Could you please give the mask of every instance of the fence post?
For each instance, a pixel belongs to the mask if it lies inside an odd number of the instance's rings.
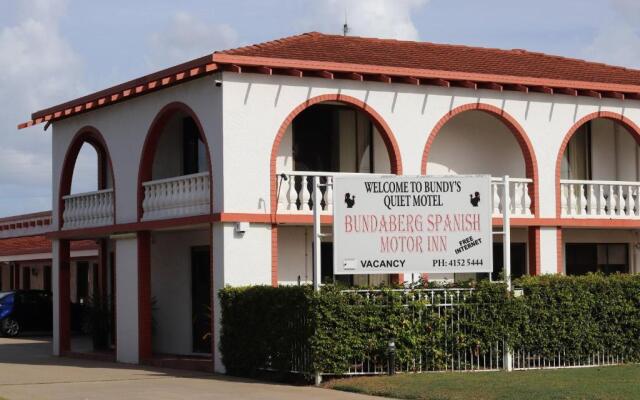
[[[502,203],[503,207],[503,262],[504,278],[507,285],[507,290],[511,296],[512,290],[511,267],[511,258],[510,246],[511,242],[510,235],[510,216],[511,210],[510,189],[509,176],[505,175],[503,178],[503,199]],[[506,371],[513,371],[513,355],[512,351],[505,339],[504,348],[504,355],[503,364]]]

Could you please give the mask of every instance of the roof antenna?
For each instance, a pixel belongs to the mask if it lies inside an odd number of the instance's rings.
[[[347,36],[350,30],[350,29],[347,22],[347,10],[345,6],[345,21],[343,27],[343,36]]]

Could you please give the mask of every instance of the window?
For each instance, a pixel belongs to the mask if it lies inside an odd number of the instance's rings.
[[[571,244],[567,243],[565,248],[566,260],[566,275],[582,275],[591,272],[602,272],[606,274],[619,273],[629,273],[628,244],[624,243],[602,244],[591,244],[587,243]]]
[[[563,155],[561,175],[562,179],[588,180],[592,180],[591,143],[591,120],[580,127],[570,140]]]

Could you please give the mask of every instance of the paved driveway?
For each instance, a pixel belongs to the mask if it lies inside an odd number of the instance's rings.
[[[116,399],[129,400],[148,399],[153,400],[176,399],[180,400],[191,399],[272,399],[277,400],[300,399],[311,399],[362,400],[375,398],[311,387],[303,387],[274,384],[231,378],[224,376],[145,367],[131,367],[119,364],[54,357],[50,355],[51,344],[48,339],[9,339],[0,337],[0,396],[9,400],[36,399],[56,400],[91,399]]]

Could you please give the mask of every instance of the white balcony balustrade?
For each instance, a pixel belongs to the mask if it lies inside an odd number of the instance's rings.
[[[561,216],[573,218],[622,219],[640,219],[640,207],[639,202],[640,182],[608,181],[561,180],[560,186],[561,194]]]
[[[322,198],[320,206],[322,207],[321,212],[327,214],[333,214],[333,189],[332,184],[335,173],[325,172],[312,172],[306,171],[300,172],[297,171],[293,172],[287,172],[276,175],[279,183],[278,204],[278,212],[285,213],[303,214],[312,212],[314,205],[312,200],[313,182],[313,177],[320,177],[320,184],[330,184],[321,188]]]
[[[530,188],[533,183],[532,179],[520,178],[508,178],[509,198],[509,208],[511,217],[525,218],[534,216],[531,210],[532,201],[530,194]],[[501,217],[505,208],[504,199],[504,183],[503,178],[498,178],[492,177],[491,183],[492,197],[492,210],[493,217]]]
[[[63,196],[64,206],[63,217],[63,229],[73,229],[109,225],[114,224],[114,206],[113,189],[106,189],[104,190]]]
[[[340,173],[296,171],[280,173],[276,177],[279,183],[278,194],[278,213],[310,214],[314,206],[312,200],[312,185],[313,177],[320,177],[320,184],[332,183],[334,177]],[[529,192],[532,183],[532,179],[509,178],[510,204],[511,215],[515,217],[532,217],[531,206],[531,200]],[[492,202],[493,216],[498,217],[502,215],[504,186],[502,178],[492,178]],[[333,187],[329,185],[321,188],[322,200],[320,205],[322,213],[333,214]]]
[[[151,181],[143,183],[144,195],[143,206],[143,220],[152,220],[170,218],[176,218],[197,215],[208,214],[210,211],[210,183],[209,172],[200,173],[187,175]]]

